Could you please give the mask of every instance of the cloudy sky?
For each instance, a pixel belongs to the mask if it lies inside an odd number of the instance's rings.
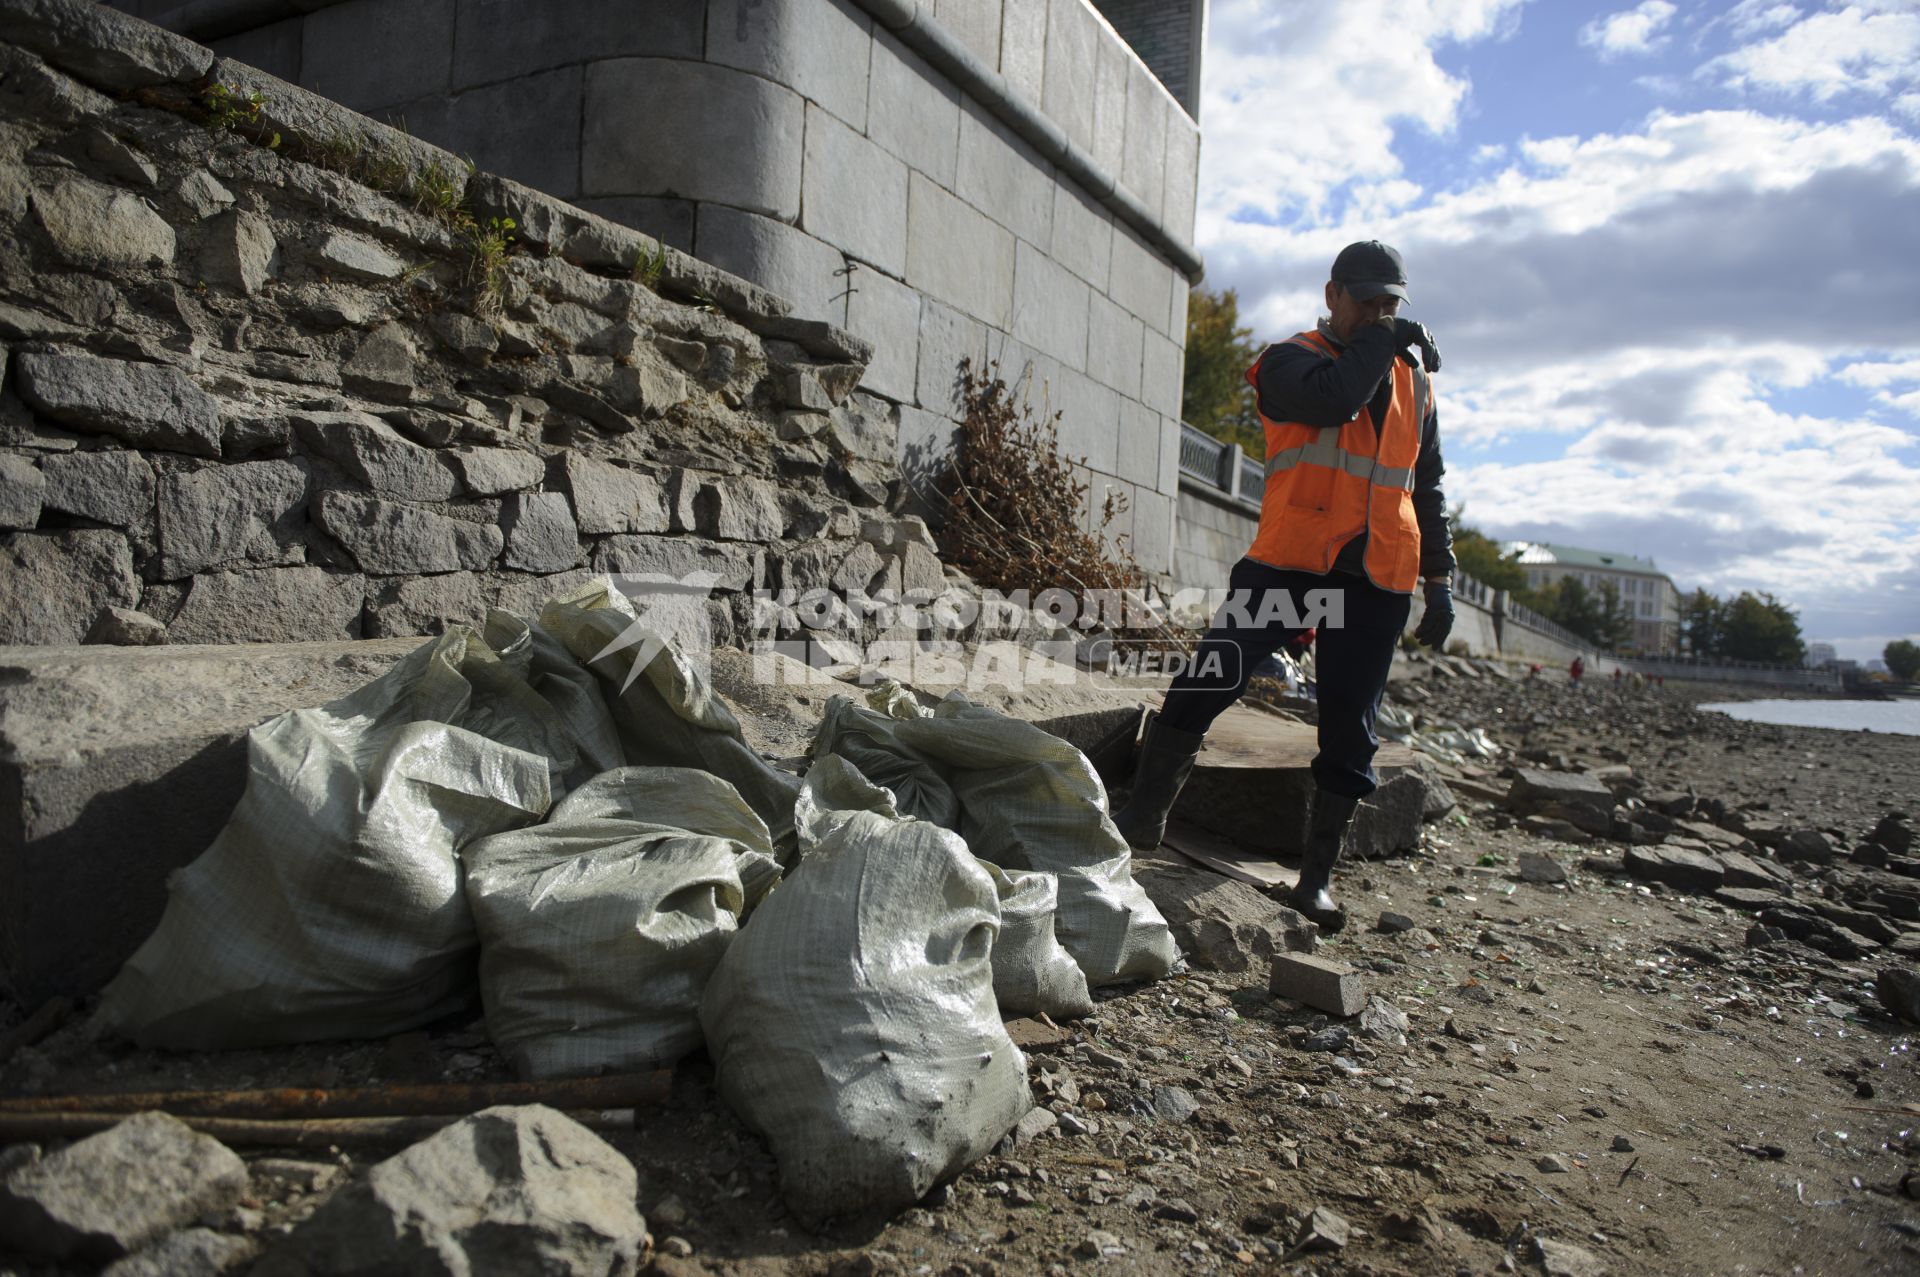
[[[1549,540],[1652,557],[1683,588],[1770,590],[1798,609],[1807,638],[1836,642],[1843,656],[1876,657],[1887,639],[1920,632],[1920,0],[1648,0],[1637,4],[1534,0],[1214,0],[1205,74],[1199,238],[1211,288],[1234,287],[1260,340],[1284,337],[1313,321],[1330,258],[1349,240],[1380,237],[1402,249],[1410,269],[1411,315],[1432,326],[1446,358],[1440,402],[1450,498],[1465,500],[1468,520],[1494,536]]]

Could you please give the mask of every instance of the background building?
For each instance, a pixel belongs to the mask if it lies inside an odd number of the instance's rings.
[[[1510,542],[1504,548],[1510,552],[1517,550],[1530,589],[1547,588],[1571,576],[1588,589],[1597,592],[1610,583],[1633,621],[1632,650],[1653,655],[1677,652],[1680,626],[1680,595],[1671,581],[1652,561],[1610,551],[1601,551],[1548,543]]]
[[[1837,658],[1837,652],[1834,644],[1823,642],[1811,642],[1807,644],[1805,663],[1808,668],[1820,668],[1834,664]]]
[[[1009,380],[1027,371],[1034,404],[1061,416],[1062,451],[1084,461],[1091,510],[1116,488],[1132,508],[1110,532],[1129,536],[1143,567],[1164,576],[1172,562],[1187,291],[1202,269],[1192,241],[1199,146],[1196,112],[1205,0],[583,0],[112,0],[119,7],[210,44],[219,52],[410,131],[498,173],[650,234],[788,298],[802,317],[828,320],[876,343],[862,389],[887,404],[908,478],[925,473],[953,441],[957,364],[997,359]]]

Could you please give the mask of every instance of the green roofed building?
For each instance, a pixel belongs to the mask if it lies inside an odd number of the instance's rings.
[[[1680,594],[1669,577],[1650,560],[1622,553],[1548,543],[1518,541],[1505,544],[1506,551],[1519,551],[1519,564],[1526,570],[1529,589],[1547,588],[1570,576],[1579,579],[1588,589],[1597,591],[1610,582],[1633,620],[1633,649],[1644,654],[1669,654],[1677,651],[1680,629]]]

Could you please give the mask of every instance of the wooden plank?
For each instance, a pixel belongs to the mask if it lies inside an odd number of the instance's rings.
[[[1299,872],[1263,855],[1243,850],[1227,839],[1184,822],[1171,825],[1163,840],[1163,846],[1171,848],[1190,860],[1225,876],[1263,890],[1278,888],[1290,889],[1298,883]]]
[[[1318,751],[1317,728],[1237,704],[1220,715],[1211,726],[1196,764],[1199,768],[1266,770],[1306,768]],[[1416,753],[1404,744],[1384,742],[1374,758],[1375,770],[1384,772],[1415,765]]]

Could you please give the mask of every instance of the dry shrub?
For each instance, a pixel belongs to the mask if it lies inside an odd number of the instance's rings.
[[[943,557],[966,572],[980,586],[1004,593],[1062,588],[1073,594],[1085,617],[1088,592],[1122,592],[1141,598],[1147,582],[1125,534],[1113,538],[1118,557],[1108,554],[1106,531],[1128,507],[1125,493],[1109,490],[1093,532],[1082,529],[1082,513],[1089,486],[1076,478],[1072,461],[1060,451],[1057,423],[1062,413],[1036,414],[1025,393],[1001,378],[997,361],[977,370],[970,359],[960,364],[961,432],[951,463],[936,484],[944,506],[944,523],[938,534]],[[1167,638],[1165,626],[1155,623],[1109,631],[1124,642]],[[1128,607],[1128,622],[1135,621],[1145,608]]]

